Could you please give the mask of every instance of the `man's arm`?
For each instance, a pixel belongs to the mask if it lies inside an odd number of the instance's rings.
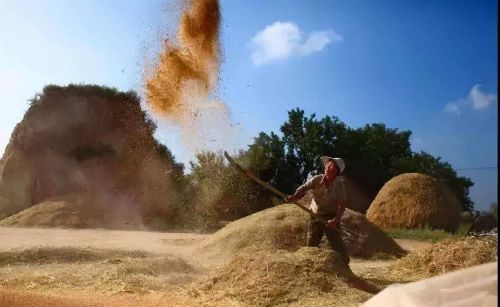
[[[294,202],[300,199],[305,195],[308,190],[312,189],[316,181],[320,179],[315,176],[304,183],[304,184],[297,188],[296,192],[292,195],[287,196],[285,200],[288,202]]]
[[[287,196],[285,200],[288,202],[294,202],[300,199],[305,195],[306,191],[307,190],[301,190],[297,189],[295,193],[292,195]]]

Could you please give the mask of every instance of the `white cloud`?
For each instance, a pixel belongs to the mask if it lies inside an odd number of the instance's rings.
[[[324,31],[312,32],[304,38],[304,34],[300,30],[294,23],[288,22],[280,22],[279,21],[267,26],[253,37],[251,41],[254,50],[251,57],[254,65],[261,65],[273,61],[285,59],[295,55],[300,55],[305,56],[320,51],[330,44],[342,41],[342,37],[334,31]]]
[[[460,99],[456,101],[450,102],[445,106],[444,110],[445,112],[460,115],[463,108],[469,107],[476,111],[479,111],[488,108],[489,106],[497,103],[497,94],[493,93],[486,93],[481,90],[481,84],[477,84],[472,87],[469,93],[465,98]]]
[[[478,110],[484,109],[493,104],[496,103],[497,99],[497,95],[493,93],[486,93],[482,92],[480,88],[481,86],[480,84],[476,84],[471,90],[469,94],[469,98],[470,102],[472,105],[473,109]]]
[[[460,106],[459,102],[450,102],[445,106],[444,111],[448,113],[453,113],[457,115],[460,115],[461,111],[460,110]]]

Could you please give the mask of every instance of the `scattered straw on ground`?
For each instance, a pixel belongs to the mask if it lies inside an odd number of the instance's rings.
[[[45,247],[34,247],[36,248],[22,249],[14,249],[0,252],[0,266],[19,264],[33,264],[56,263],[88,262],[106,259],[121,258],[144,258],[155,255],[141,251],[117,250],[103,250],[88,248],[81,248],[65,247],[61,248]]]
[[[349,268],[344,265],[339,255],[331,251],[326,251],[318,248],[304,247],[295,252],[279,251],[273,253],[265,252],[259,252],[252,255],[241,255],[234,258],[229,264],[212,275],[209,279],[202,282],[191,291],[192,295],[207,303],[216,303],[222,299],[227,297],[236,302],[246,305],[259,306],[301,304],[305,302],[331,306],[356,306],[368,299],[371,294],[349,287],[348,282],[356,277]]]
[[[43,291],[59,289],[89,291],[111,294],[120,293],[148,293],[175,290],[178,285],[189,283],[195,280],[202,271],[181,258],[167,255],[160,256],[139,251],[105,250],[99,250],[72,248],[33,248],[35,249],[6,251],[0,253],[0,286]]]
[[[478,238],[472,237],[466,237],[458,239],[450,239],[439,242],[427,248],[411,253],[406,257],[398,261],[395,265],[396,268],[401,268],[401,270],[416,273],[420,272],[428,276],[432,276],[490,262],[497,260],[497,239],[485,237]]]
[[[376,225],[385,229],[390,228],[418,228],[427,227],[452,231],[456,231],[460,222],[460,218],[461,206],[456,196],[442,183],[432,177],[417,173],[408,173],[394,177],[383,186],[372,203],[366,214],[368,220]]]
[[[363,277],[380,277],[393,282],[405,282],[414,281],[429,277],[478,265],[495,261],[498,261],[497,247],[498,243],[496,238],[492,237],[467,237],[463,238],[457,238],[447,239],[422,249],[414,251],[409,254],[405,257],[398,260],[392,265],[377,272],[373,272]]]

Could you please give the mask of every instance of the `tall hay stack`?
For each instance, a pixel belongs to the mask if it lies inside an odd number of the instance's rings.
[[[407,173],[396,176],[386,183],[379,192],[368,210],[366,216],[369,221],[380,227],[385,229],[394,228],[420,228],[429,227],[433,229],[443,229],[447,231],[453,232],[457,230],[460,222],[461,205],[457,198],[445,185],[436,179],[429,176],[418,173]]]

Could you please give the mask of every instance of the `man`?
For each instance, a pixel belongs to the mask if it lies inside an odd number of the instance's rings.
[[[293,195],[287,196],[286,200],[292,202],[296,201],[303,197],[309,189],[313,191],[313,198],[311,202],[311,210],[328,222],[325,224],[311,217],[308,225],[307,242],[307,246],[318,247],[325,232],[328,240],[333,250],[339,252],[345,264],[348,265],[350,260],[346,246],[341,237],[341,217],[345,209],[346,201],[345,188],[343,182],[343,177],[341,175],[345,168],[345,164],[342,158],[334,158],[326,156],[320,158],[324,165],[324,174],[315,176],[308,180],[306,183],[299,187]]]

